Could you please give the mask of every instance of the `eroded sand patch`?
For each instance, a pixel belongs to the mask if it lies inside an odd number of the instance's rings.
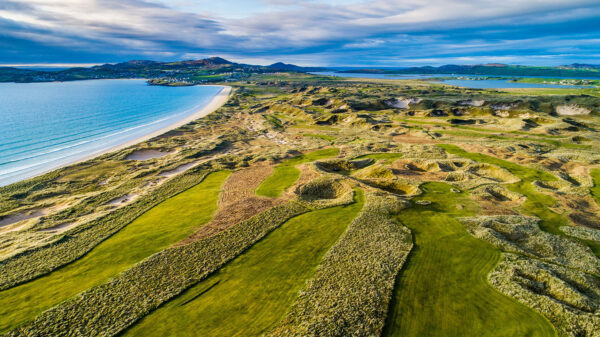
[[[159,176],[164,177],[171,177],[186,171],[191,168],[198,164],[197,162],[194,162],[185,164],[179,166],[174,169],[168,171],[164,171],[158,174]]]
[[[138,150],[134,151],[125,158],[127,160],[134,160],[143,161],[153,159],[160,158],[173,153],[174,152],[165,152],[157,150],[151,149],[145,149],[141,150]]]

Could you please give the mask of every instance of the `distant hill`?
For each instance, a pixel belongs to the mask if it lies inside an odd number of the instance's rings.
[[[323,71],[327,70],[327,68],[317,67],[303,67],[291,64],[281,63],[283,62],[277,62],[266,67],[273,70],[280,71],[304,72],[310,72]]]
[[[80,67],[51,72],[47,71],[7,68],[0,68],[0,82],[33,82],[66,81],[90,79],[111,79],[134,78],[160,79],[159,83],[167,83],[174,82],[191,84],[205,82],[211,82],[244,78],[254,73],[283,72],[304,72],[325,70],[323,68],[303,67],[279,62],[268,66],[252,65],[236,63],[219,57],[212,57],[204,59],[163,62],[148,60],[134,60],[113,64],[105,64],[86,68]]]
[[[387,69],[369,68],[346,70],[342,72],[347,73],[370,73],[393,74],[453,74],[476,75],[509,76],[536,76],[559,77],[600,77],[600,66],[580,65],[574,64],[572,68],[560,67],[546,67],[524,66],[519,66],[499,64],[486,64],[484,65],[445,65],[438,67],[427,66],[396,69]]]
[[[560,68],[567,69],[593,69],[600,70],[600,65],[587,64],[573,63],[574,64],[560,66]]]

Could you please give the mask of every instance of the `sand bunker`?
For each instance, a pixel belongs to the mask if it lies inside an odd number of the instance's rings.
[[[171,177],[178,174],[186,171],[191,168],[197,164],[195,161],[191,163],[181,165],[176,168],[172,170],[166,171],[159,173],[159,176],[164,177]]]
[[[163,157],[172,153],[173,152],[164,152],[156,150],[150,149],[145,149],[143,150],[139,150],[135,151],[128,155],[125,159],[128,160],[134,160],[143,161]]]
[[[106,205],[117,206],[129,203],[135,200],[140,195],[136,194],[128,194],[123,196],[113,199],[106,203]]]
[[[31,219],[45,215],[48,213],[46,210],[31,210],[27,212],[26,212],[9,215],[4,217],[0,219],[0,227],[4,227],[22,221]]]
[[[560,115],[569,116],[585,115],[589,115],[591,111],[589,109],[583,108],[579,106],[574,104],[569,104],[571,105],[561,105],[556,107],[556,113]]]

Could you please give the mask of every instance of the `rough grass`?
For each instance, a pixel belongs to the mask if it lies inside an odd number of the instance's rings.
[[[468,200],[465,192],[455,193],[451,192],[451,186],[443,183],[428,183],[422,188],[426,193],[417,199],[432,201],[431,205],[414,207],[400,212],[398,217],[401,222],[412,230],[415,242],[415,246],[397,281],[396,290],[388,317],[384,336],[437,336],[555,336],[553,328],[544,318],[526,307],[494,290],[487,281],[487,276],[500,259],[500,251],[487,242],[472,237],[456,219],[456,217],[475,213],[478,207]]]
[[[404,155],[401,153],[393,153],[390,152],[386,153],[375,153],[363,155],[360,156],[353,159],[366,159],[368,158],[383,162],[384,163],[392,162],[397,159],[401,158]]]
[[[204,279],[244,251],[287,220],[309,210],[295,202],[289,202],[283,205],[274,207],[240,224],[218,234],[186,245],[174,247],[160,251],[116,276],[104,284],[92,288],[44,312],[33,321],[10,332],[7,336],[111,336],[116,335],[161,305]]]
[[[336,138],[337,137],[320,134],[312,134],[306,133],[302,135],[306,137],[312,137],[322,139],[329,142],[333,144]]]
[[[139,261],[190,235],[195,228],[208,222],[217,208],[217,200],[221,186],[230,172],[222,171],[208,175],[203,182],[167,200],[148,211],[95,248],[82,258],[45,276],[0,293],[0,331],[5,331],[31,319],[44,310],[84,290],[101,283]]]
[[[592,169],[590,172],[593,181],[593,185],[590,190],[593,197],[597,204],[600,206],[600,169]]]
[[[319,210],[303,214],[289,220],[262,240],[217,272],[143,319],[136,325],[129,329],[125,335],[136,336],[164,336],[168,335],[187,336],[255,336],[259,335],[279,320],[296,297],[303,284],[314,272],[322,257],[337,240],[361,209],[364,202],[362,192],[358,190],[356,202],[352,204]],[[188,322],[195,322],[191,330]]]
[[[476,161],[496,165],[504,168],[522,180],[506,186],[512,191],[524,195],[526,198],[525,202],[520,206],[520,210],[527,215],[534,216],[541,219],[539,225],[541,229],[555,235],[567,236],[559,227],[568,225],[568,220],[560,214],[559,214],[550,209],[557,206],[557,201],[550,195],[538,192],[534,189],[533,182],[538,181],[543,181],[547,182],[556,181],[556,177],[547,172],[520,165],[504,160],[487,155],[479,153],[468,152],[457,146],[446,144],[440,144],[438,146],[453,154]],[[599,258],[600,256],[600,245],[591,241],[582,240],[573,238],[580,241],[590,247]]]
[[[411,233],[392,218],[404,206],[404,202],[390,195],[370,192],[367,196],[364,208],[339,241],[327,254],[317,269],[314,277],[306,285],[286,315],[267,336],[379,336],[383,328],[386,314],[394,284],[394,280],[412,247]]]
[[[266,178],[256,191],[256,194],[260,196],[273,197],[278,197],[287,189],[293,185],[300,176],[300,170],[295,167],[296,165],[330,157],[335,156],[340,153],[338,148],[327,148],[298,156],[284,161],[275,167],[274,171],[270,176]]]

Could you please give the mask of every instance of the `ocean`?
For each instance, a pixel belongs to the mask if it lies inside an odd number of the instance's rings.
[[[0,187],[5,185],[40,174],[97,154],[165,128],[187,117],[208,104],[223,88],[216,86],[198,86],[178,87],[148,86],[145,80],[89,80],[85,81],[38,83],[0,83]]]

